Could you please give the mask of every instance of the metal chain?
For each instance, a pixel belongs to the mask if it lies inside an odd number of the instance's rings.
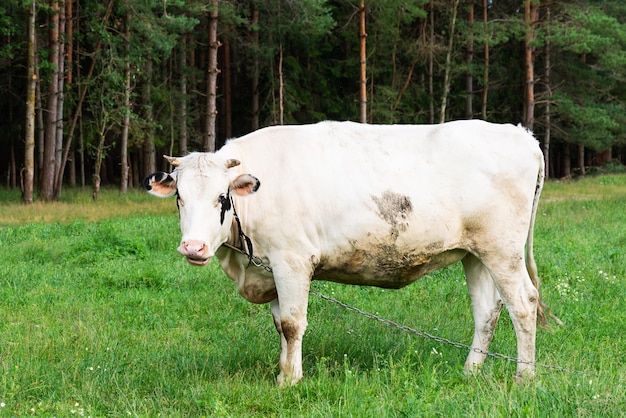
[[[259,257],[254,255],[250,257],[250,263],[257,267],[259,267],[264,268],[267,272],[272,273],[272,268],[264,264],[262,259]]]
[[[362,310],[327,296],[310,288],[309,293],[315,295],[321,299],[337,305],[347,310],[392,327],[410,333],[448,345],[461,349],[468,350],[488,356],[505,360],[517,363],[533,365],[546,369],[565,373],[585,375],[590,375],[593,373],[570,369],[564,367],[545,364],[541,363],[524,361],[514,356],[510,356],[495,352],[487,351],[465,344],[453,341],[446,338],[433,335],[410,327]],[[267,272],[272,273],[272,268],[264,263],[261,257],[247,253],[238,248],[227,245],[226,246],[243,254],[249,257],[249,262],[253,265],[265,269]]]
[[[494,352],[486,351],[476,347],[450,340],[446,338],[433,335],[410,327],[362,310],[327,296],[315,290],[309,290],[310,293],[322,299],[337,305],[345,309],[359,314],[368,318],[398,329],[407,332],[429,339],[458,348],[472,351],[492,357],[523,364],[534,365],[545,369],[574,374],[589,375],[592,373],[582,371],[569,369],[559,366],[555,366],[541,363],[524,361],[516,357],[506,355]]]

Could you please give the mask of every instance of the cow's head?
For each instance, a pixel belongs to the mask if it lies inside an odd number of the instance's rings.
[[[144,179],[144,186],[149,193],[158,197],[177,196],[177,204],[179,211],[182,239],[178,251],[184,255],[190,263],[197,265],[206,265],[217,249],[229,239],[233,220],[233,211],[231,194],[245,196],[256,192],[260,185],[259,180],[250,174],[235,174],[230,169],[241,164],[238,160],[230,159],[226,160],[213,153],[192,153],[184,157],[176,158],[164,156],[176,169],[171,173],[159,172],[150,175]]]

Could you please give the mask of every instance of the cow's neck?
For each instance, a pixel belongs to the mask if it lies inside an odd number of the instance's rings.
[[[230,197],[231,201],[231,205],[233,212],[233,219],[231,225],[230,238],[222,245],[247,256],[251,264],[254,255],[253,252],[253,247],[251,239],[245,234],[242,228],[241,223],[234,206],[234,202],[232,201],[232,197]]]
[[[240,226],[235,217],[233,217],[231,225],[230,234],[229,238],[224,245],[229,248],[245,253],[244,243],[240,234]]]

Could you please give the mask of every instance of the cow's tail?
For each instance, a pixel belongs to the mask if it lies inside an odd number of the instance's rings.
[[[526,267],[533,284],[539,293],[539,297],[537,311],[537,321],[540,326],[550,329],[547,318],[549,316],[556,320],[560,324],[562,324],[559,318],[550,313],[548,307],[544,304],[542,300],[537,266],[534,258],[533,247],[534,228],[540,195],[543,188],[545,175],[545,164],[542,156],[540,159],[540,168],[538,173],[535,191],[533,201],[532,210],[526,246]]]

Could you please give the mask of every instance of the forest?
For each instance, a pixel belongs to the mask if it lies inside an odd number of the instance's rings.
[[[161,155],[183,155],[192,151],[214,151],[228,140],[268,125],[313,123],[324,120],[351,120],[375,124],[430,123],[476,118],[495,122],[521,124],[533,131],[544,152],[548,178],[568,178],[596,171],[622,171],[626,159],[626,3],[621,0],[107,0],[4,0],[0,6],[0,127],[0,170],[3,188],[21,188],[24,202],[58,200],[64,186],[91,188],[95,200],[102,185],[118,187],[122,193],[139,186],[145,175],[167,166]]]

